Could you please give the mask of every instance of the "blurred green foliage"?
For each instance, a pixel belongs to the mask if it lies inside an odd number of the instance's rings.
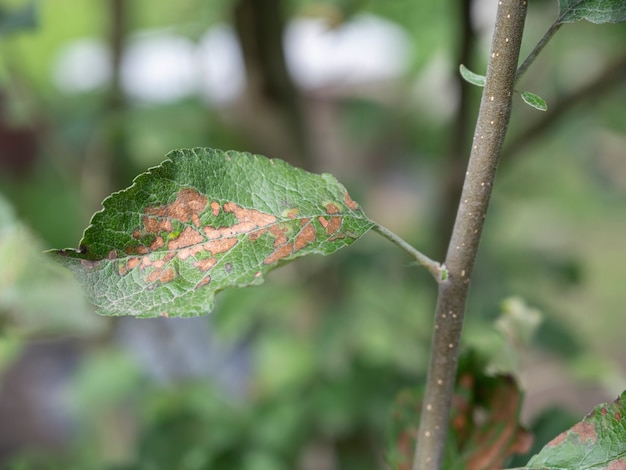
[[[130,184],[132,176],[159,162],[171,148],[200,146],[255,151],[255,141],[234,111],[211,105],[195,96],[164,104],[135,103],[107,85],[82,94],[59,91],[51,74],[61,49],[76,39],[94,38],[110,44],[113,1],[68,0],[35,3],[36,30],[14,31],[0,39],[0,112],[2,128],[0,157],[0,325],[0,401],[8,399],[12,369],[27,370],[28,349],[43,337],[80,343],[80,355],[64,376],[62,400],[71,425],[54,433],[68,435],[60,445],[46,446],[23,429],[5,417],[1,426],[22,440],[13,446],[0,445],[1,465],[7,468],[190,469],[383,469],[391,406],[399,389],[420,386],[426,367],[435,289],[426,272],[411,266],[405,255],[372,234],[330,259],[306,259],[274,272],[263,287],[220,294],[215,313],[204,320],[226,348],[240,346],[251,366],[236,394],[207,373],[157,381],[143,358],[119,337],[125,323],[101,319],[85,304],[68,275],[38,255],[43,249],[74,246],[103,197]],[[517,295],[544,314],[535,340],[518,359],[528,404],[524,419],[533,421],[539,448],[560,429],[543,432],[555,422],[540,415],[547,406],[561,405],[579,415],[601,401],[609,401],[626,387],[623,333],[626,187],[626,90],[623,81],[611,82],[594,95],[578,96],[576,92],[621,58],[626,32],[624,25],[592,25],[583,22],[565,26],[524,78],[523,86],[545,97],[550,110],[571,99],[573,107],[539,131],[523,133],[543,117],[517,100],[473,281],[466,326],[467,342],[496,350],[503,346],[492,327],[505,297]],[[402,27],[412,46],[405,75],[378,86],[322,96],[333,105],[312,116],[333,118],[318,141],[343,151],[311,162],[316,171],[332,171],[368,213],[430,255],[440,239],[435,220],[441,208],[446,150],[451,140],[457,90],[441,85],[453,81],[459,64],[454,63],[459,17],[457,2],[293,1],[287,3],[286,13],[332,18],[334,29],[363,13],[377,14]],[[141,2],[125,2],[125,37],[150,30],[168,30],[196,42],[211,25],[232,21],[233,1]],[[528,52],[556,16],[557,2],[544,1],[531,4],[524,47]],[[471,70],[484,71],[491,5],[475,2],[477,38]],[[165,352],[150,359],[155,363],[165,362],[171,336],[154,338]],[[266,118],[251,108],[243,113],[260,125]],[[9,12],[32,4],[17,1],[3,2]],[[25,390],[35,391],[40,385],[25,383]],[[566,427],[567,412],[557,412]]]

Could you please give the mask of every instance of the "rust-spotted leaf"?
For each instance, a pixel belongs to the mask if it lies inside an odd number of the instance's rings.
[[[539,453],[532,457],[528,463],[518,470],[572,469],[587,470],[626,470],[626,390],[613,402],[599,405],[580,422],[557,436],[544,446]]]
[[[242,287],[261,283],[266,272],[295,258],[309,254],[329,254],[357,240],[374,225],[335,178],[328,174],[317,175],[295,168],[284,162],[246,153],[198,148],[173,151],[162,164],[137,177],[132,186],[112,195],[103,202],[103,210],[95,214],[77,249],[56,250],[52,252],[62,263],[74,272],[100,313],[108,315],[131,315],[141,317],[202,315],[212,310],[215,293],[229,287]]]

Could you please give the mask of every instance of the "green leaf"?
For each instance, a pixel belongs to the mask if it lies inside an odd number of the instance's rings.
[[[374,225],[363,213],[341,184],[330,174],[315,175],[293,167],[283,161],[237,152],[198,148],[173,151],[162,164],[138,176],[132,186],[105,199],[102,210],[94,215],[81,241],[79,250],[58,250],[53,252],[77,277],[100,313],[108,315],[130,315],[142,317],[169,316],[194,316],[211,312],[216,292],[229,287],[241,287],[260,284],[266,272],[295,258],[313,253],[326,255],[354,242]]]
[[[626,1],[622,0],[559,0],[560,9],[559,16],[559,23],[575,22],[584,19],[593,23],[601,24],[602,23],[617,23],[626,21]]]
[[[97,334],[106,326],[103,320],[87,313],[92,310],[81,294],[81,288],[67,271],[42,253],[44,247],[38,237],[23,223],[16,217],[15,212],[6,198],[0,192],[0,282],[0,342],[4,339],[10,343],[10,337],[23,338],[29,335],[46,335],[64,333]],[[3,362],[3,347],[0,343],[0,370]]]
[[[620,398],[609,404],[603,404],[598,406],[581,421],[549,442],[539,453],[530,459],[524,470],[576,469],[581,470],[619,469],[626,468],[626,392],[623,392]]]
[[[485,87],[485,81],[486,77],[482,75],[475,74],[468,69],[462,64],[461,64],[459,69],[462,76],[466,81],[474,85],[481,87]]]
[[[543,111],[547,111],[547,103],[542,98],[535,94],[527,91],[522,91],[520,94],[524,102],[536,109]]]

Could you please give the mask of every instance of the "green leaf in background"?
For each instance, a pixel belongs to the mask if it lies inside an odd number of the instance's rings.
[[[542,98],[535,94],[527,91],[522,91],[524,92],[520,92],[521,98],[522,96],[523,101],[532,107],[541,111],[547,111],[547,106],[546,102]]]
[[[626,392],[623,392],[620,398],[612,403],[599,405],[581,421],[549,442],[538,454],[531,458],[523,470],[576,469],[580,470],[591,469],[597,470],[604,469],[622,469],[626,467]]]
[[[486,77],[482,75],[475,74],[468,69],[462,64],[461,64],[459,69],[462,76],[466,81],[472,84],[480,87],[484,87]]]
[[[198,148],[173,151],[163,163],[138,176],[132,186],[105,199],[102,210],[94,215],[81,241],[79,250],[57,250],[53,252],[60,261],[74,272],[100,313],[108,315],[130,315],[142,317],[169,316],[197,316],[211,311],[215,294],[222,289],[260,284],[266,272],[297,257],[315,253],[326,255],[354,242],[374,225],[363,213],[341,184],[330,174],[315,175],[293,167],[282,161],[239,152]]]
[[[60,332],[78,334],[98,334],[106,324],[101,319],[87,313],[92,310],[81,294],[81,288],[67,271],[44,255],[42,242],[26,225],[18,219],[13,208],[0,192],[0,283],[0,343],[4,342],[4,346],[0,344],[0,370],[2,366],[6,344],[12,344],[14,340],[34,335],[45,335],[56,334]]]
[[[563,23],[579,21],[584,19],[593,23],[599,24],[604,23],[617,23],[626,21],[626,1],[622,0],[560,0],[559,5],[560,9],[559,14],[559,22]]]

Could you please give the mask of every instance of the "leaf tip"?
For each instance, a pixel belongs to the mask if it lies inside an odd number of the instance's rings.
[[[471,71],[466,67],[462,63],[459,67],[460,73],[464,80],[476,86],[483,87],[485,86],[486,77],[482,75],[476,74]]]

